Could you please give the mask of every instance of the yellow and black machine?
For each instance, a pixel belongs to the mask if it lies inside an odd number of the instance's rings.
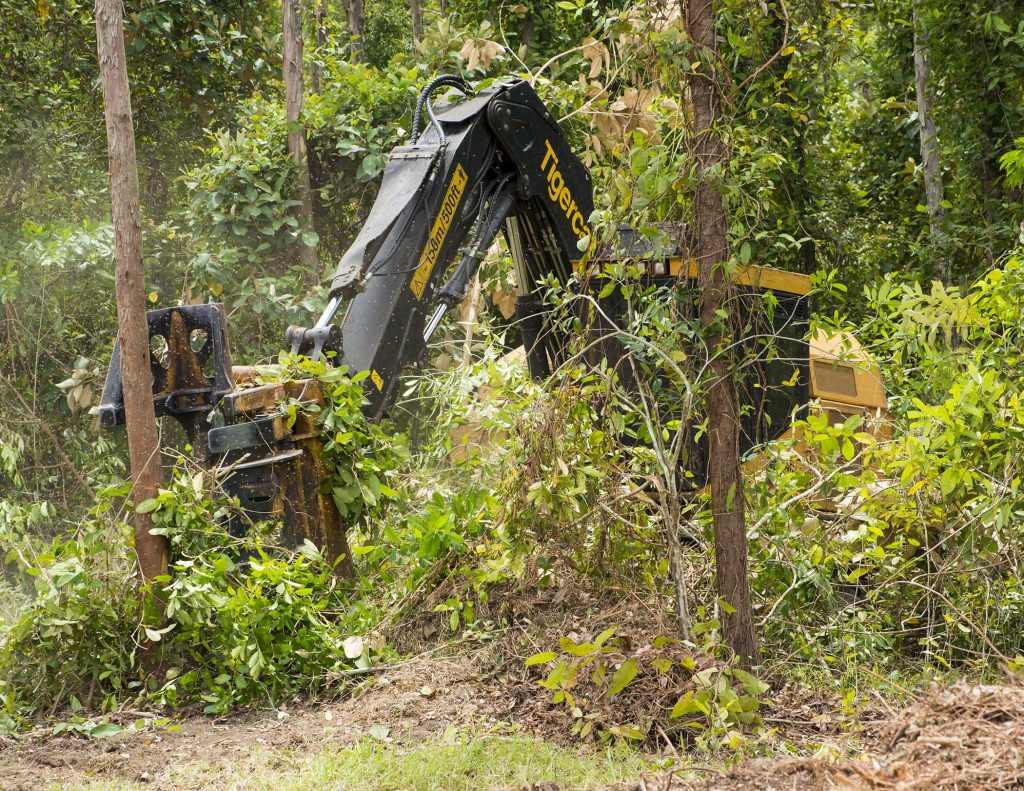
[[[694,265],[677,252],[652,257],[640,238],[625,230],[616,249],[598,251],[590,224],[593,207],[591,176],[571,149],[562,129],[526,80],[512,79],[475,93],[460,77],[442,76],[428,83],[417,101],[410,143],[392,151],[375,202],[361,231],[338,264],[324,312],[312,328],[290,327],[285,344],[293,352],[347,366],[350,373],[365,372],[366,416],[375,421],[385,416],[397,400],[403,370],[425,357],[427,344],[447,311],[460,303],[490,246],[503,233],[511,256],[517,285],[515,315],[531,377],[544,380],[560,363],[567,341],[543,300],[541,282],[571,283],[582,260],[613,256],[646,261],[654,284],[695,283]],[[217,305],[172,307],[148,313],[151,341],[161,342],[167,353],[151,358],[156,415],[174,417],[183,424],[198,458],[211,468],[231,469],[225,487],[252,521],[279,519],[290,542],[313,541],[331,560],[348,554],[336,507],[324,486],[318,430],[310,419],[288,422],[280,409],[284,400],[316,403],[322,398],[316,381],[254,386],[252,369],[232,367],[225,312]],[[763,330],[776,336],[777,352],[758,360],[744,380],[744,450],[785,433],[794,414],[815,398],[840,413],[885,407],[875,368],[837,356],[838,347],[807,340],[809,279],[801,275],[751,266],[736,273],[736,290],[756,300],[770,290],[779,302]],[[124,421],[118,349],[116,344],[98,413],[101,426],[111,428]],[[442,88],[462,99],[434,105],[432,98]],[[601,351],[610,358],[622,353],[612,335]],[[615,295],[602,302],[607,313],[616,311]],[[207,419],[216,411],[225,424],[211,427]]]

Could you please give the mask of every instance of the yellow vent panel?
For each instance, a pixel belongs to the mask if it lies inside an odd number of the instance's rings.
[[[858,393],[855,372],[852,366],[840,364],[834,364],[828,361],[816,360],[813,361],[816,390],[857,398]]]

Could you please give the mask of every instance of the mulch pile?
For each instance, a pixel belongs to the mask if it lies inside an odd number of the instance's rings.
[[[689,789],[779,791],[786,789],[833,789],[913,791],[962,791],[968,789],[1024,789],[1024,689],[1013,686],[959,684],[929,693],[897,715],[879,748],[860,757],[835,763],[807,758],[746,760],[723,772],[710,769],[697,779],[683,771],[677,774],[643,778],[640,782],[622,784],[608,791],[685,791]]]
[[[862,763],[850,762],[838,768],[837,777],[852,787],[940,791],[947,789],[1001,789],[1024,788],[1024,689],[1010,686],[981,685],[977,686],[957,685],[931,693],[906,710],[891,735],[887,754]]]

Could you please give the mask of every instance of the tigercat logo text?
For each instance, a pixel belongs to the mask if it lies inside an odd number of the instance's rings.
[[[541,167],[548,185],[548,196],[555,205],[565,212],[566,219],[570,222],[573,231],[581,241],[589,238],[590,250],[594,247],[596,241],[587,222],[565,182],[564,176],[557,167],[559,160],[552,147],[550,141],[545,139],[546,151]]]
[[[422,254],[419,263],[410,284],[410,288],[418,300],[422,299],[425,288],[458,208],[468,180],[465,169],[460,163],[456,168]]]

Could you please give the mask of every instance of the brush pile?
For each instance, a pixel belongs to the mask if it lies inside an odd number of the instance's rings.
[[[779,760],[761,759],[741,761],[726,771],[689,772],[684,768],[673,775],[645,778],[642,783],[628,783],[616,787],[615,791],[682,791],[686,789],[754,789],[761,791],[802,788],[910,791],[963,791],[967,789],[1018,789],[1024,787],[1024,689],[1013,686],[959,684],[931,692],[913,703],[898,715],[878,746],[861,756],[833,764],[810,757]]]
[[[848,784],[870,788],[921,789],[936,791],[947,789],[1007,789],[1024,787],[1024,689],[1010,686],[981,685],[977,686],[958,685],[931,693],[906,710],[891,734],[888,752],[868,762],[843,764],[841,775]]]

